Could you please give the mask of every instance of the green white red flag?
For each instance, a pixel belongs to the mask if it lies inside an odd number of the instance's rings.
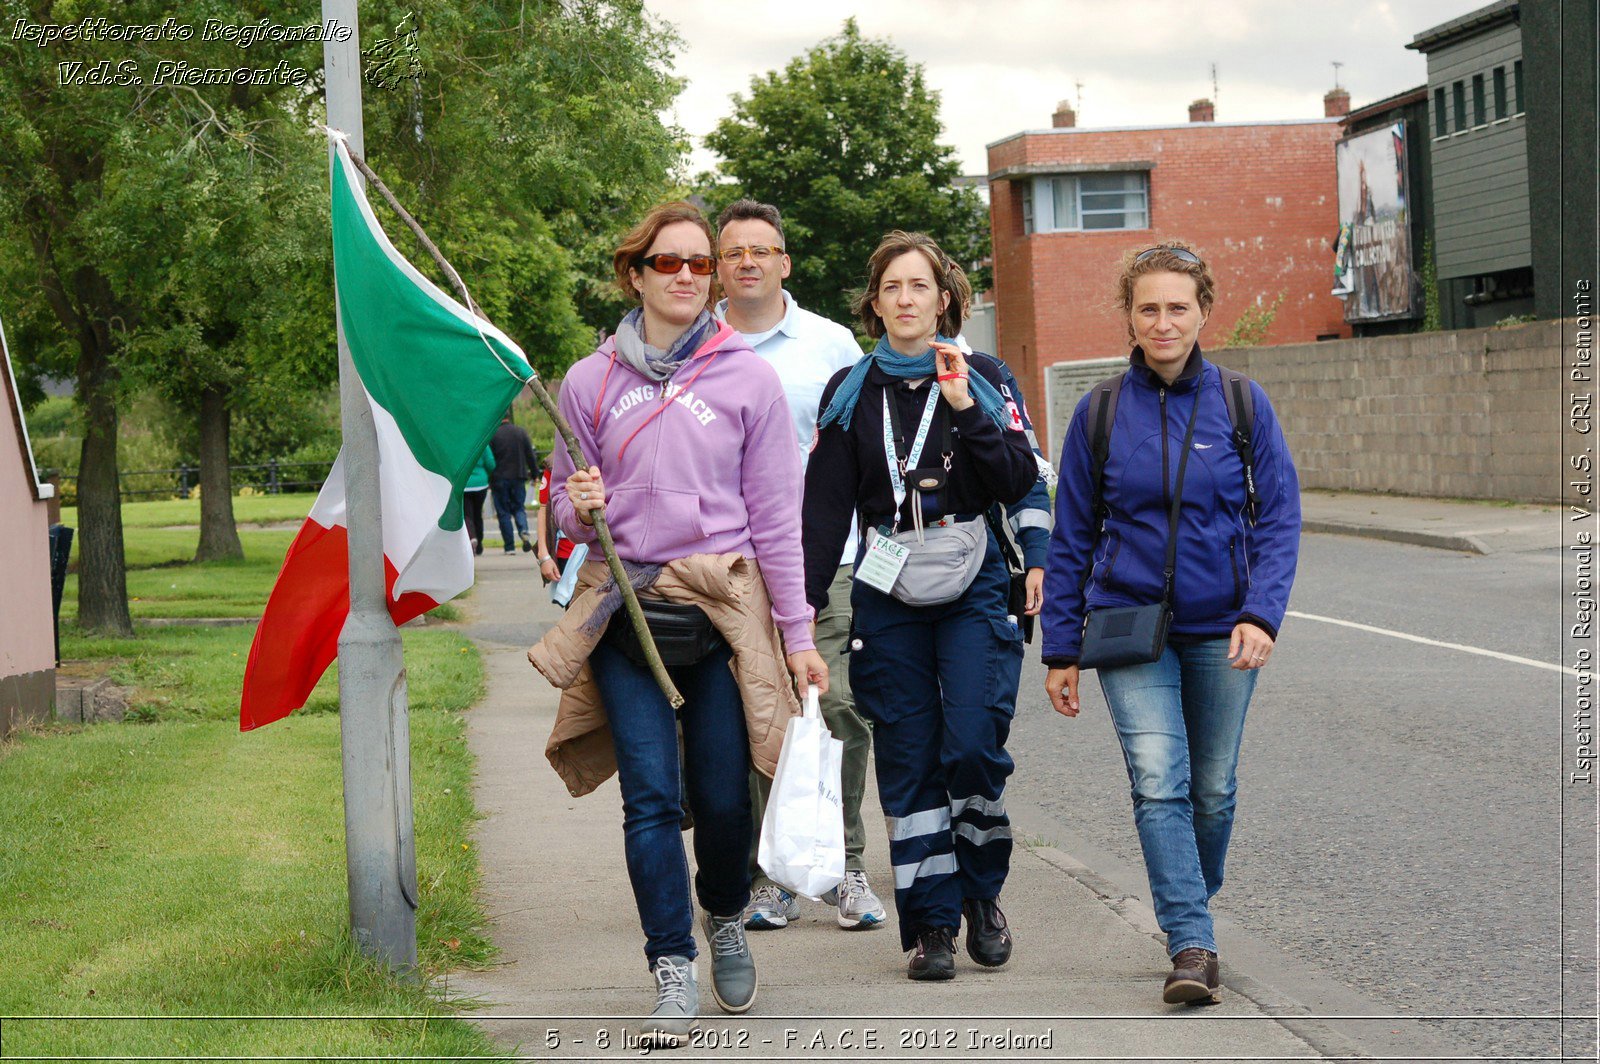
[[[433,284],[397,251],[376,220],[344,141],[337,133],[331,171],[333,240],[337,299],[344,333],[377,429],[387,604],[394,623],[401,624],[460,594],[473,583],[473,557],[463,519],[462,487],[502,415],[533,372],[516,343]],[[337,653],[337,640],[349,610],[348,533],[342,452],[290,549],[259,624],[247,663],[241,701],[240,729],[249,730],[279,719],[302,706]]]

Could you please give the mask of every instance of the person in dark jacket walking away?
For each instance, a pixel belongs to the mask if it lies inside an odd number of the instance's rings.
[[[870,259],[868,285],[856,303],[861,324],[879,345],[852,368],[835,374],[824,391],[813,454],[807,468],[803,508],[807,598],[820,614],[825,608],[854,513],[860,513],[862,538],[851,595],[853,623],[849,672],[859,711],[873,722],[879,797],[887,819],[902,949],[912,951],[907,973],[912,980],[949,979],[954,975],[954,935],[965,917],[967,953],[979,964],[998,967],[1010,958],[1013,938],[997,902],[1009,868],[1012,843],[1003,790],[1014,763],[1004,747],[1014,710],[1023,646],[1017,619],[1008,615],[1009,572],[983,514],[992,506],[1020,501],[1037,481],[1037,465],[1023,433],[1010,425],[996,364],[987,358],[969,363],[952,340],[962,326],[961,271],[928,236],[896,231],[885,237]],[[971,544],[949,556],[962,559],[960,570],[945,577],[929,544]],[[933,595],[912,592],[934,562]]]
[[[1063,442],[1055,522],[1046,566],[1043,644],[1047,692],[1056,711],[1073,718],[1079,713],[1079,664],[1086,614],[1101,608],[1154,605],[1170,587],[1171,631],[1154,662],[1098,669],[1100,684],[1122,747],[1154,906],[1174,966],[1162,989],[1166,1003],[1213,1003],[1219,990],[1217,950],[1209,902],[1220,888],[1235,809],[1237,767],[1245,716],[1260,670],[1270,663],[1295,573],[1301,524],[1297,474],[1268,398],[1257,384],[1205,361],[1197,339],[1213,307],[1214,279],[1192,246],[1176,241],[1127,256],[1117,293],[1133,345],[1128,372],[1111,386],[1119,391],[1098,485],[1093,454],[1095,411],[1095,389],[1078,404]],[[1249,445],[1239,445],[1224,388],[1236,382],[1250,389]],[[1167,573],[1168,535],[1175,493],[1178,501],[1175,563]]]
[[[504,554],[514,553],[516,546],[513,536],[513,525],[524,552],[533,551],[534,545],[530,539],[526,510],[527,482],[540,471],[539,457],[526,430],[513,423],[511,415],[508,411],[490,441],[494,462],[490,485],[502,538]]]

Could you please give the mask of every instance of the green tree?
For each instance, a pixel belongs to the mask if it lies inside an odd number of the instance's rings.
[[[596,327],[615,328],[620,306],[610,284],[610,255],[617,236],[667,193],[687,148],[684,136],[659,119],[681,90],[682,82],[666,73],[678,38],[634,0],[539,0],[418,7],[409,0],[370,10],[364,38],[376,44],[413,31],[420,72],[416,79],[370,84],[365,89],[365,140],[372,164],[460,272],[483,312],[520,343],[541,375],[555,377],[592,348]],[[413,256],[421,269],[434,271],[426,256]]]
[[[1266,337],[1286,296],[1286,292],[1281,292],[1269,303],[1258,302],[1246,306],[1219,345],[1220,348],[1234,348],[1258,346],[1265,342]]]
[[[160,250],[160,256],[118,254],[103,265],[114,286],[143,309],[144,326],[127,336],[125,360],[130,378],[145,383],[196,428],[202,511],[196,560],[243,557],[232,510],[231,441],[234,414],[253,405],[278,409],[330,384],[336,373],[333,321],[328,309],[332,278],[328,252],[325,140],[310,124],[305,94],[234,85],[209,102],[203,95],[178,95],[166,120],[134,135],[124,130],[113,148],[122,177],[104,199],[107,222],[132,246]]]
[[[728,181],[711,186],[708,196],[717,208],[744,194],[781,209],[794,266],[787,286],[803,306],[841,321],[849,321],[849,301],[865,282],[866,260],[884,233],[895,228],[928,232],[955,260],[971,268],[989,255],[988,216],[976,191],[955,184],[961,173],[952,148],[940,144],[939,95],[927,87],[922,68],[887,41],[863,37],[852,17],[837,36],[826,39],[780,70],[753,77],[748,94],[733,97],[734,110],[705,140],[722,159],[717,172]],[[987,286],[980,275],[974,285]]]
[[[323,387],[332,372],[330,256],[326,237],[326,147],[321,135],[321,44],[160,39],[151,41],[33,40],[14,32],[0,48],[0,291],[22,293],[6,319],[27,378],[72,376],[85,427],[79,467],[80,623],[87,629],[129,633],[117,476],[118,409],[134,389],[152,387],[198,420],[203,484],[202,552],[235,552],[227,467],[233,411],[268,410],[289,391]],[[453,258],[486,313],[522,341],[540,371],[554,375],[589,348],[590,325],[615,321],[601,294],[609,240],[666,188],[684,141],[657,118],[681,88],[664,70],[675,38],[634,0],[505,0],[477,3],[439,1],[408,20],[413,4],[364,5],[362,31],[369,44],[399,29],[407,47],[382,51],[366,95],[366,147],[371,158]],[[171,8],[148,0],[25,3],[0,0],[5,26],[102,17],[111,25],[162,24]],[[155,83],[162,60],[219,68],[290,66],[309,76],[265,85]],[[279,4],[200,0],[175,17],[180,26],[284,24]],[[120,78],[126,61],[141,81],[106,85],[69,83],[74,72],[94,76],[106,59],[105,75]]]

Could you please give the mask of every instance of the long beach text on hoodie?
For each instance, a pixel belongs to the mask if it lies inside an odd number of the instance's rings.
[[[812,648],[800,532],[802,460],[779,375],[731,328],[724,326],[666,382],[652,381],[614,357],[612,340],[572,367],[563,381],[558,405],[574,430],[586,459],[601,469],[607,496],[605,514],[620,557],[635,562],[662,563],[692,554],[736,552],[758,560],[773,603],[773,615],[790,653]],[[576,541],[594,543],[594,528],[579,521],[564,486],[574,467],[564,448],[556,448],[550,498],[557,524]]]

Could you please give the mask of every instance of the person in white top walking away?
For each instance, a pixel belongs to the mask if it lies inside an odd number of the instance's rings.
[[[821,396],[829,379],[839,370],[854,365],[862,353],[849,329],[800,307],[782,285],[791,269],[778,208],[743,198],[725,209],[718,219],[718,272],[726,298],[718,304],[715,314],[741,333],[754,351],[777,370],[788,401],[802,453],[809,456],[815,434]],[[865,835],[860,812],[871,742],[871,726],[856,712],[843,656],[850,629],[850,585],[857,537],[850,535],[828,607],[816,621],[816,647],[828,663],[833,683],[821,702],[822,717],[833,735],[844,743],[841,783],[846,835],[846,874],[842,885],[823,899],[837,908],[837,924],[848,930],[870,929],[883,923],[886,910],[868,883],[863,860]],[[757,839],[770,785],[768,778],[752,773],[755,831],[751,846],[752,898],[745,912],[746,928],[764,930],[781,929],[800,914],[796,895],[767,879],[756,862]]]

